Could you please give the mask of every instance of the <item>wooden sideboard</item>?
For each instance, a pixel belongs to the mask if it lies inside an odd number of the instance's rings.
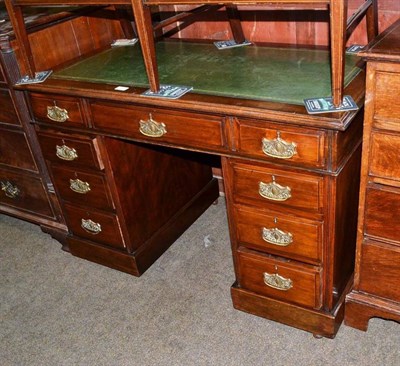
[[[344,93],[353,97],[360,109],[356,111],[311,115],[306,112],[302,100],[306,93],[313,94],[319,87],[327,96],[331,93],[329,52],[317,49],[273,48],[261,45],[224,54],[203,42],[168,40],[157,44],[159,78],[168,77],[170,70],[173,78],[184,77],[195,89],[179,99],[163,99],[142,95],[149,85],[140,53],[140,48],[113,48],[98,45],[86,53],[73,54],[72,50],[82,50],[86,37],[64,37],[64,46],[52,60],[53,75],[43,83],[18,86],[17,90],[24,91],[37,136],[69,229],[68,246],[73,255],[140,276],[166,249],[218,196],[218,187],[211,173],[210,156],[218,157],[222,163],[232,251],[236,280],[232,288],[233,305],[238,309],[308,331],[318,336],[334,337],[343,319],[345,296],[351,286],[354,263],[365,75],[357,60],[348,64]],[[261,54],[273,54],[263,61],[273,62],[274,71],[267,77],[259,73],[270,70],[267,66],[259,67],[258,84],[249,81],[252,73],[239,74],[239,67],[227,68],[228,63],[244,57],[254,63]],[[274,76],[287,77],[285,82],[278,78],[277,86],[268,90],[264,80],[271,82]],[[32,53],[34,64],[46,65],[42,52]],[[310,66],[313,77],[304,79],[301,70]],[[177,55],[186,66],[173,69]],[[219,65],[224,65],[228,74],[212,71]],[[292,70],[279,73],[280,66],[293,65]],[[18,4],[32,4],[36,1],[17,1]],[[28,42],[23,52],[33,51]],[[141,38],[143,50],[148,40]]]
[[[9,22],[5,21],[0,25],[0,41],[1,45],[0,62],[0,190],[0,212],[8,214],[40,225],[43,231],[47,232],[64,243],[67,231],[58,201],[43,158],[40,149],[34,129],[30,122],[29,112],[22,92],[13,90],[13,85],[21,76],[18,63],[10,43],[13,36]]]
[[[400,97],[400,21],[398,21],[381,35],[363,54],[367,61],[367,81],[361,177],[360,204],[359,212],[355,280],[353,289],[346,299],[346,314],[345,321],[347,325],[366,331],[369,319],[375,317],[400,321],[400,236],[398,228],[400,221],[400,160],[399,156],[400,142],[400,109],[398,101]]]

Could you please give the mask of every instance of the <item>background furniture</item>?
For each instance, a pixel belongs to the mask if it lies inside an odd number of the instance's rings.
[[[400,97],[400,20],[387,30],[362,54],[367,60],[367,83],[362,160],[360,203],[358,225],[357,250],[354,290],[346,297],[346,324],[359,329],[367,330],[369,318],[376,317],[400,321],[400,237],[398,229],[400,222],[400,161],[399,157],[400,139],[400,110],[398,101]]]

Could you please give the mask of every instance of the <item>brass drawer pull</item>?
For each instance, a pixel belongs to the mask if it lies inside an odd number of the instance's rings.
[[[20,189],[15,185],[8,181],[1,181],[1,189],[7,197],[14,199],[17,198],[20,193]]]
[[[262,150],[264,154],[271,157],[283,159],[289,159],[293,157],[297,153],[296,149],[297,145],[293,142],[287,142],[280,137],[280,133],[278,130],[276,139],[270,140],[264,137],[262,140]]]
[[[259,192],[260,196],[269,200],[278,201],[285,201],[291,198],[291,188],[287,186],[286,187],[282,186],[275,182],[275,178],[276,177],[272,176],[272,182],[269,183],[259,182]]]
[[[54,106],[47,106],[47,117],[51,120],[53,121],[62,123],[68,120],[69,117],[68,112],[66,109],[63,109],[57,106],[56,103],[57,102],[54,102]]]
[[[71,148],[65,145],[59,146],[60,145],[56,145],[56,153],[57,157],[63,160],[72,161],[78,158],[78,155],[75,149],[73,148]]]
[[[79,179],[70,179],[70,189],[75,192],[80,194],[84,194],[88,193],[91,189],[89,184],[88,182],[84,182]]]
[[[163,122],[158,122],[153,119],[151,114],[149,114],[149,119],[146,121],[141,120],[139,121],[140,125],[139,131],[144,135],[150,137],[161,137],[165,134],[167,133],[166,126]]]
[[[83,219],[82,217],[81,222],[81,227],[86,231],[94,235],[98,234],[102,231],[101,226],[100,224],[95,222],[90,219]]]
[[[286,291],[290,290],[293,286],[293,283],[291,279],[287,278],[285,278],[276,273],[274,274],[270,274],[266,272],[264,272],[263,276],[265,284],[270,287],[279,290]]]
[[[285,232],[277,228],[268,229],[268,228],[263,227],[262,232],[262,239],[267,242],[275,245],[285,247],[289,245],[293,242],[293,235],[289,232]]]

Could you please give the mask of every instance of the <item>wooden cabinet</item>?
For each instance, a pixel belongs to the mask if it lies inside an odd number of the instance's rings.
[[[1,69],[0,94],[0,212],[12,215],[41,225],[42,229],[56,237],[62,242],[66,234],[66,229],[54,190],[44,163],[33,128],[30,124],[29,113],[21,91],[13,91],[12,86],[19,76],[19,69],[15,55],[9,43],[10,34],[1,35],[1,46],[0,61]]]
[[[361,180],[360,203],[358,227],[356,269],[354,286],[351,292],[346,298],[346,310],[345,321],[347,325],[363,330],[367,330],[369,318],[376,317],[400,321],[400,293],[399,289],[400,273],[400,236],[398,228],[400,223],[400,160],[399,156],[400,140],[400,109],[398,101],[400,97],[400,20],[382,34],[363,54],[367,60],[367,96],[365,113]]]

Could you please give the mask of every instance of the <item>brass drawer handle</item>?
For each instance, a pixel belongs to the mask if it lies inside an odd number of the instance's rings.
[[[150,137],[161,137],[165,134],[167,133],[166,126],[163,122],[158,122],[153,119],[151,114],[149,114],[149,119],[146,121],[141,120],[139,121],[140,125],[139,131],[144,135]]]
[[[285,247],[289,245],[293,242],[293,235],[289,232],[285,232],[277,228],[268,229],[268,228],[263,227],[262,232],[262,239],[267,242],[275,245]]]
[[[56,156],[61,159],[63,160],[72,161],[78,158],[78,155],[75,149],[73,148],[71,148],[65,145],[59,146],[60,145],[56,145]]]
[[[7,197],[14,199],[16,199],[20,193],[20,189],[15,185],[8,181],[1,181],[1,189]]]
[[[98,234],[102,231],[101,226],[100,224],[95,222],[90,219],[83,219],[82,217],[81,222],[81,227],[86,231],[94,235]]]
[[[289,159],[293,157],[297,153],[296,149],[297,145],[293,142],[287,142],[280,137],[280,133],[278,130],[276,139],[270,140],[264,137],[262,140],[262,150],[264,154],[271,157],[283,159]]]
[[[88,182],[84,182],[79,179],[70,179],[70,189],[75,192],[80,194],[84,194],[88,193],[91,189],[89,184]]]
[[[278,201],[285,201],[291,198],[291,188],[287,186],[282,186],[275,182],[275,178],[276,177],[272,176],[272,182],[269,183],[259,182],[259,192],[260,196],[269,200]]]
[[[66,109],[63,109],[57,106],[56,103],[57,102],[54,102],[54,106],[47,106],[47,117],[51,120],[53,121],[62,123],[68,120],[69,117],[68,112]]]
[[[268,286],[275,289],[283,291],[287,291],[291,289],[293,287],[293,283],[291,279],[287,278],[285,278],[276,273],[274,274],[270,274],[266,272],[265,271],[263,275],[264,281],[264,283]]]

